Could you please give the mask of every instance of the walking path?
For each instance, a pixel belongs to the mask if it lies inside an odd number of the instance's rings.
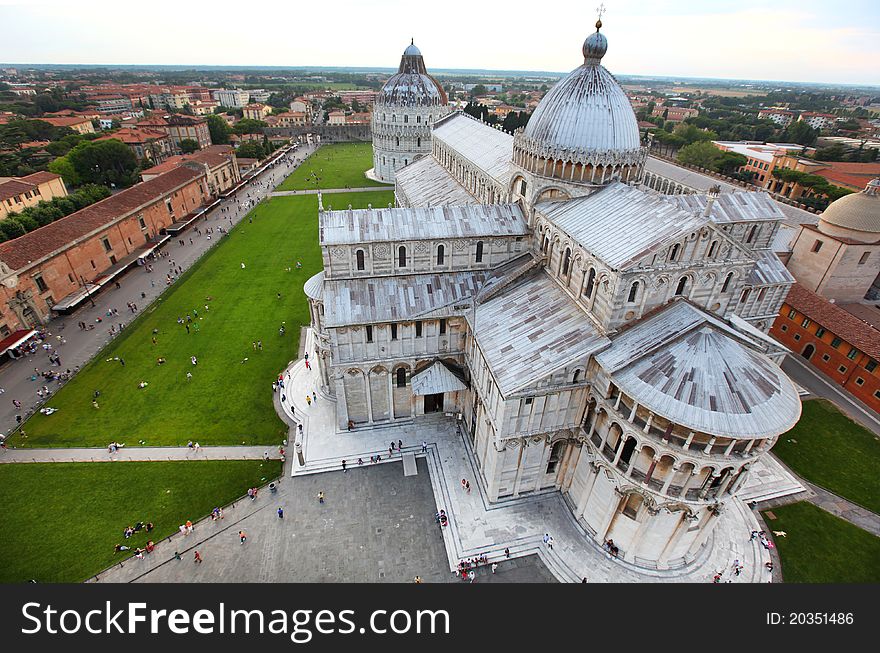
[[[0,453],[0,463],[35,463],[142,461],[207,460],[229,460],[262,459],[268,453],[270,458],[279,459],[277,447],[257,446],[221,446],[201,447],[197,450],[186,447],[125,447],[112,454],[105,448],[68,448],[8,449]]]
[[[75,370],[83,365],[120,333],[120,329],[110,336],[109,329],[131,321],[136,317],[125,306],[131,302],[142,312],[166,290],[165,275],[168,259],[158,259],[153,262],[154,272],[149,275],[144,268],[134,269],[119,278],[120,288],[112,286],[92,297],[94,307],[87,302],[73,314],[53,319],[44,328],[53,335],[49,340],[61,357],[60,370],[68,369]],[[223,238],[208,239],[197,234],[193,227],[202,225],[231,228],[249,212],[240,205],[249,198],[257,202],[270,194],[307,156],[315,151],[316,146],[304,145],[280,159],[280,165],[270,168],[177,237],[173,237],[164,247],[177,266],[187,270],[209,250],[221,242]],[[6,390],[0,397],[0,431],[8,435],[16,426],[16,413],[25,418],[45,403],[36,393],[45,382],[41,377],[31,380],[35,368],[42,370],[52,368],[44,351],[39,348],[34,355],[9,362],[0,371],[0,387]],[[76,326],[80,321],[97,326],[93,330],[83,331]],[[117,317],[108,316],[107,311],[113,308],[120,310]],[[22,410],[13,407],[13,398],[22,401]],[[48,384],[53,393],[60,387],[56,381]],[[187,245],[180,246],[176,241],[182,238]]]
[[[314,195],[319,193],[323,194],[344,193],[377,192],[375,191],[394,191],[394,186],[385,185],[387,186],[362,187],[356,188],[315,189],[283,191],[275,191],[270,194],[274,197],[279,196],[308,195]]]
[[[817,485],[804,481],[809,488],[814,494],[808,500],[815,505],[871,533],[880,538],[880,515],[847,500]]]
[[[371,456],[380,455],[383,462],[401,460],[400,451],[389,456],[389,442],[403,440],[403,450],[427,461],[437,508],[446,510],[451,520],[444,533],[450,571],[463,559],[486,553],[490,561],[505,559],[505,547],[513,557],[537,554],[558,580],[577,583],[584,577],[596,582],[710,582],[717,571],[722,573],[724,582],[769,582],[771,575],[763,565],[770,560],[769,553],[749,537],[751,530],[761,530],[753,513],[739,499],[729,500],[710,539],[687,567],[651,571],[611,558],[586,531],[583,524],[577,522],[561,494],[555,490],[491,504],[483,492],[468,439],[461,435],[454,419],[442,415],[422,417],[387,426],[337,432],[334,400],[321,394],[316,367],[308,371],[302,359],[285,371],[285,401],[275,403],[283,408],[287,421],[303,425],[303,436],[296,436],[306,465],[299,465],[297,453],[291,454],[291,473],[296,476],[341,469],[342,460],[355,467],[359,458],[368,465]],[[305,352],[314,353],[314,333],[309,329],[306,335]],[[556,543],[551,550],[543,544],[543,534],[549,532]],[[734,559],[745,566],[739,577],[731,572]],[[460,479],[471,481],[471,493],[462,489]],[[311,404],[304,398],[314,392]],[[424,440],[428,445],[425,452],[421,445]]]

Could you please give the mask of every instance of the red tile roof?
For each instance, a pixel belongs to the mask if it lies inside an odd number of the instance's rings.
[[[876,360],[880,360],[880,331],[870,325],[839,306],[812,292],[796,282],[791,288],[785,303],[834,334],[867,354]]]
[[[86,122],[90,122],[90,119],[83,117],[42,117],[34,119],[49,123],[56,127],[69,127],[73,125],[78,125]]]
[[[827,168],[818,170],[814,173],[838,185],[846,186],[856,190],[863,190],[869,181],[880,176],[880,163],[827,162],[822,162]]]
[[[145,143],[153,140],[169,138],[168,134],[164,131],[153,129],[132,127],[130,128],[122,128],[115,132],[100,137],[94,140],[103,140],[116,139],[128,144],[132,144]]]
[[[18,238],[0,244],[0,260],[14,270],[18,270],[55,252],[63,249],[84,236],[141,207],[159,200],[168,193],[203,175],[187,167],[180,167],[148,181],[136,185]]]
[[[13,178],[1,183],[0,184],[0,201],[13,198],[21,194],[35,189],[35,185],[32,183],[25,182],[20,179]]]
[[[194,162],[208,165],[210,169],[229,162],[233,148],[229,145],[216,145],[207,147],[191,154],[173,156],[168,158],[164,162],[143,171],[141,175],[154,175],[163,173],[176,168],[186,162]]]
[[[46,171],[40,171],[20,178],[25,182],[39,185],[56,179],[61,179],[60,175]]]

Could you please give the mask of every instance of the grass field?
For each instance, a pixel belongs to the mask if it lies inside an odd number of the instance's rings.
[[[793,429],[779,438],[772,450],[783,462],[804,478],[871,510],[880,513],[880,493],[877,488],[880,477],[880,440],[873,433],[850,419],[829,402],[822,400],[804,401],[802,418]]]
[[[174,533],[188,519],[194,522],[210,513],[214,506],[222,506],[245,494],[248,488],[261,485],[281,473],[281,462],[238,461],[0,464],[0,502],[4,507],[0,528],[0,582],[80,582],[131,554],[114,552],[115,543],[142,548],[151,538],[163,556],[174,553],[159,541]],[[139,521],[153,522],[155,528],[148,538],[143,530],[126,541],[122,529]]]
[[[374,187],[385,188],[391,190],[392,186],[382,185],[365,177],[364,172],[373,167],[372,158],[372,147],[370,143],[343,143],[337,144],[323,145],[294,171],[277,189],[282,191],[290,190]],[[314,180],[316,174],[318,178],[318,185]]]
[[[113,439],[133,446],[142,440],[146,446],[181,445],[192,439],[203,445],[279,443],[286,435],[286,428],[272,407],[271,381],[297,355],[300,325],[308,323],[308,305],[301,286],[323,267],[317,239],[317,197],[309,196],[275,198],[254,208],[252,225],[245,220],[139,317],[54,397],[50,405],[59,411],[50,416],[37,414],[24,424],[27,437],[10,437],[11,446],[105,446]],[[334,195],[334,203],[359,207],[387,204],[394,196],[386,191]],[[194,318],[189,334],[176,320],[188,314]],[[94,390],[101,390],[97,410],[91,404]],[[254,351],[252,342],[262,340],[263,351]],[[286,335],[278,335],[281,322],[286,322]],[[167,363],[157,366],[157,357],[164,357]],[[189,362],[192,355],[198,357],[196,367]],[[150,343],[156,328],[157,346]],[[145,389],[137,388],[142,380],[149,384]],[[157,272],[164,271],[164,263],[157,263]],[[295,268],[296,260],[302,261],[302,269]]]
[[[774,508],[770,511],[778,518],[770,521],[764,511],[764,518],[769,528],[775,531],[785,531],[787,536],[774,538],[781,558],[783,576],[786,583],[880,583],[880,539],[865,531],[807,502],[799,502],[794,504]]]

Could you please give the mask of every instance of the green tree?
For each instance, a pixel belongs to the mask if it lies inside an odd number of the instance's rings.
[[[1,221],[0,222],[0,231],[10,240],[24,235],[26,231],[22,224],[13,217],[8,217]]]
[[[236,156],[240,158],[248,158],[261,159],[266,156],[266,152],[262,144],[256,141],[246,141],[240,145],[236,151]]]
[[[213,114],[206,117],[212,144],[229,144],[229,137],[232,132],[231,128],[225,119],[219,115]]]
[[[261,134],[267,125],[267,123],[263,121],[250,119],[243,119],[236,123],[232,130],[236,134]]]
[[[179,142],[179,147],[183,154],[189,154],[199,150],[200,149],[199,144],[196,140],[192,139],[181,139]]]
[[[679,150],[677,156],[678,161],[684,164],[707,169],[714,169],[714,165],[722,156],[722,151],[707,141],[700,141],[686,145]]]
[[[48,163],[48,170],[61,176],[68,187],[76,187],[82,184],[83,180],[67,156],[62,156]]]
[[[800,144],[806,146],[812,146],[817,142],[819,131],[811,127],[805,121],[794,121],[785,129],[782,136],[785,141]]]
[[[87,183],[95,183],[110,186],[127,187],[137,182],[137,174],[138,164],[135,156],[128,146],[116,139],[110,139],[101,141],[83,142],[72,149],[65,158],[69,160],[81,180]]]
[[[748,158],[744,155],[738,153],[726,151],[728,152],[722,152],[720,157],[713,163],[713,169],[720,173],[728,175],[732,175],[737,172],[739,168],[747,164]]]
[[[487,95],[487,89],[485,85],[481,84],[476,84],[469,92],[471,98],[483,96]]]
[[[677,136],[683,140],[685,144],[689,145],[699,141],[704,141],[715,140],[718,136],[715,131],[701,129],[693,124],[679,123],[673,130],[673,134]]]

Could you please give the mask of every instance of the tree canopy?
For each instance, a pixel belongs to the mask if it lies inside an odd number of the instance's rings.
[[[213,114],[206,117],[212,144],[229,144],[229,137],[232,132],[231,128],[225,119],[219,115]]]
[[[67,183],[73,186],[83,183],[91,183],[109,186],[127,187],[137,182],[138,163],[135,156],[128,146],[116,139],[82,142],[77,145],[66,155],[50,163],[49,169],[61,175]]]
[[[198,141],[191,139],[181,139],[179,142],[179,147],[183,154],[189,154],[199,150],[200,148]]]

